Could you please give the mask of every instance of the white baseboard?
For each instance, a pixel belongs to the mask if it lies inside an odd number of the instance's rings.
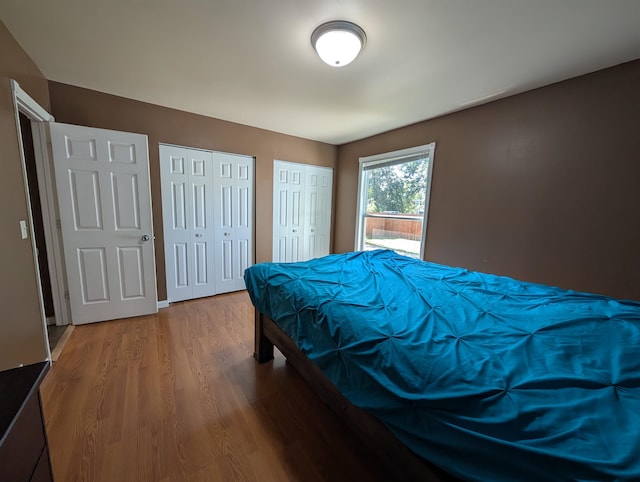
[[[169,301],[167,300],[158,300],[157,305],[158,309],[167,308],[169,307]]]
[[[51,353],[51,361],[56,363],[71,334],[76,327],[73,325],[67,325],[67,326],[62,336]]]

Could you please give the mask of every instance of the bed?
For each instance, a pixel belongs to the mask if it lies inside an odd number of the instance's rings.
[[[385,249],[334,255],[298,263],[265,263],[254,265],[244,273],[248,292],[256,311],[256,357],[260,363],[271,358],[274,343],[328,403],[407,480],[443,480],[449,478],[486,481],[541,480],[640,480],[640,303],[562,289],[411,259]]]

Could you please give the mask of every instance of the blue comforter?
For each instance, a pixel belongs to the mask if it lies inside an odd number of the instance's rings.
[[[640,303],[581,293],[410,259],[386,250],[328,256],[300,263],[255,265],[245,272],[246,285],[254,306],[277,323],[352,403],[374,414],[416,453],[454,475],[471,480],[640,480]]]

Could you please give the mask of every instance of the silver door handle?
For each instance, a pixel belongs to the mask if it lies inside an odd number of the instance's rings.
[[[144,242],[149,241],[150,237],[149,236],[145,234],[146,235],[142,235],[141,240],[144,241]]]
[[[196,233],[195,236],[197,238],[201,238],[202,236],[202,234],[198,233]]]
[[[294,229],[291,231],[295,233],[298,231],[295,229]]]
[[[227,232],[223,234],[225,235],[223,236],[228,236],[231,234]]]

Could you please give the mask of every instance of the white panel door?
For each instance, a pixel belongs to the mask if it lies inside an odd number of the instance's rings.
[[[213,213],[214,209],[213,180],[213,152],[160,144],[160,160],[164,233],[165,243],[165,260],[168,301],[172,302],[213,295],[216,291],[215,286],[213,240]]]
[[[245,289],[244,278],[244,270],[253,264],[253,195],[254,187],[253,183],[254,161],[252,157],[217,152],[213,153],[215,171],[214,182],[216,195],[214,212],[215,242],[216,293],[223,293]]]
[[[274,164],[273,221],[273,235],[272,256],[273,262],[296,262],[304,259],[304,246],[303,242],[304,228],[304,203],[305,165],[275,160]]]
[[[328,255],[330,251],[330,236],[333,169],[308,165],[306,169],[306,174],[304,212],[304,260]]]
[[[72,320],[73,324],[79,324],[142,315],[157,312],[157,301],[147,138],[143,135],[49,122],[49,133],[51,141]]]

